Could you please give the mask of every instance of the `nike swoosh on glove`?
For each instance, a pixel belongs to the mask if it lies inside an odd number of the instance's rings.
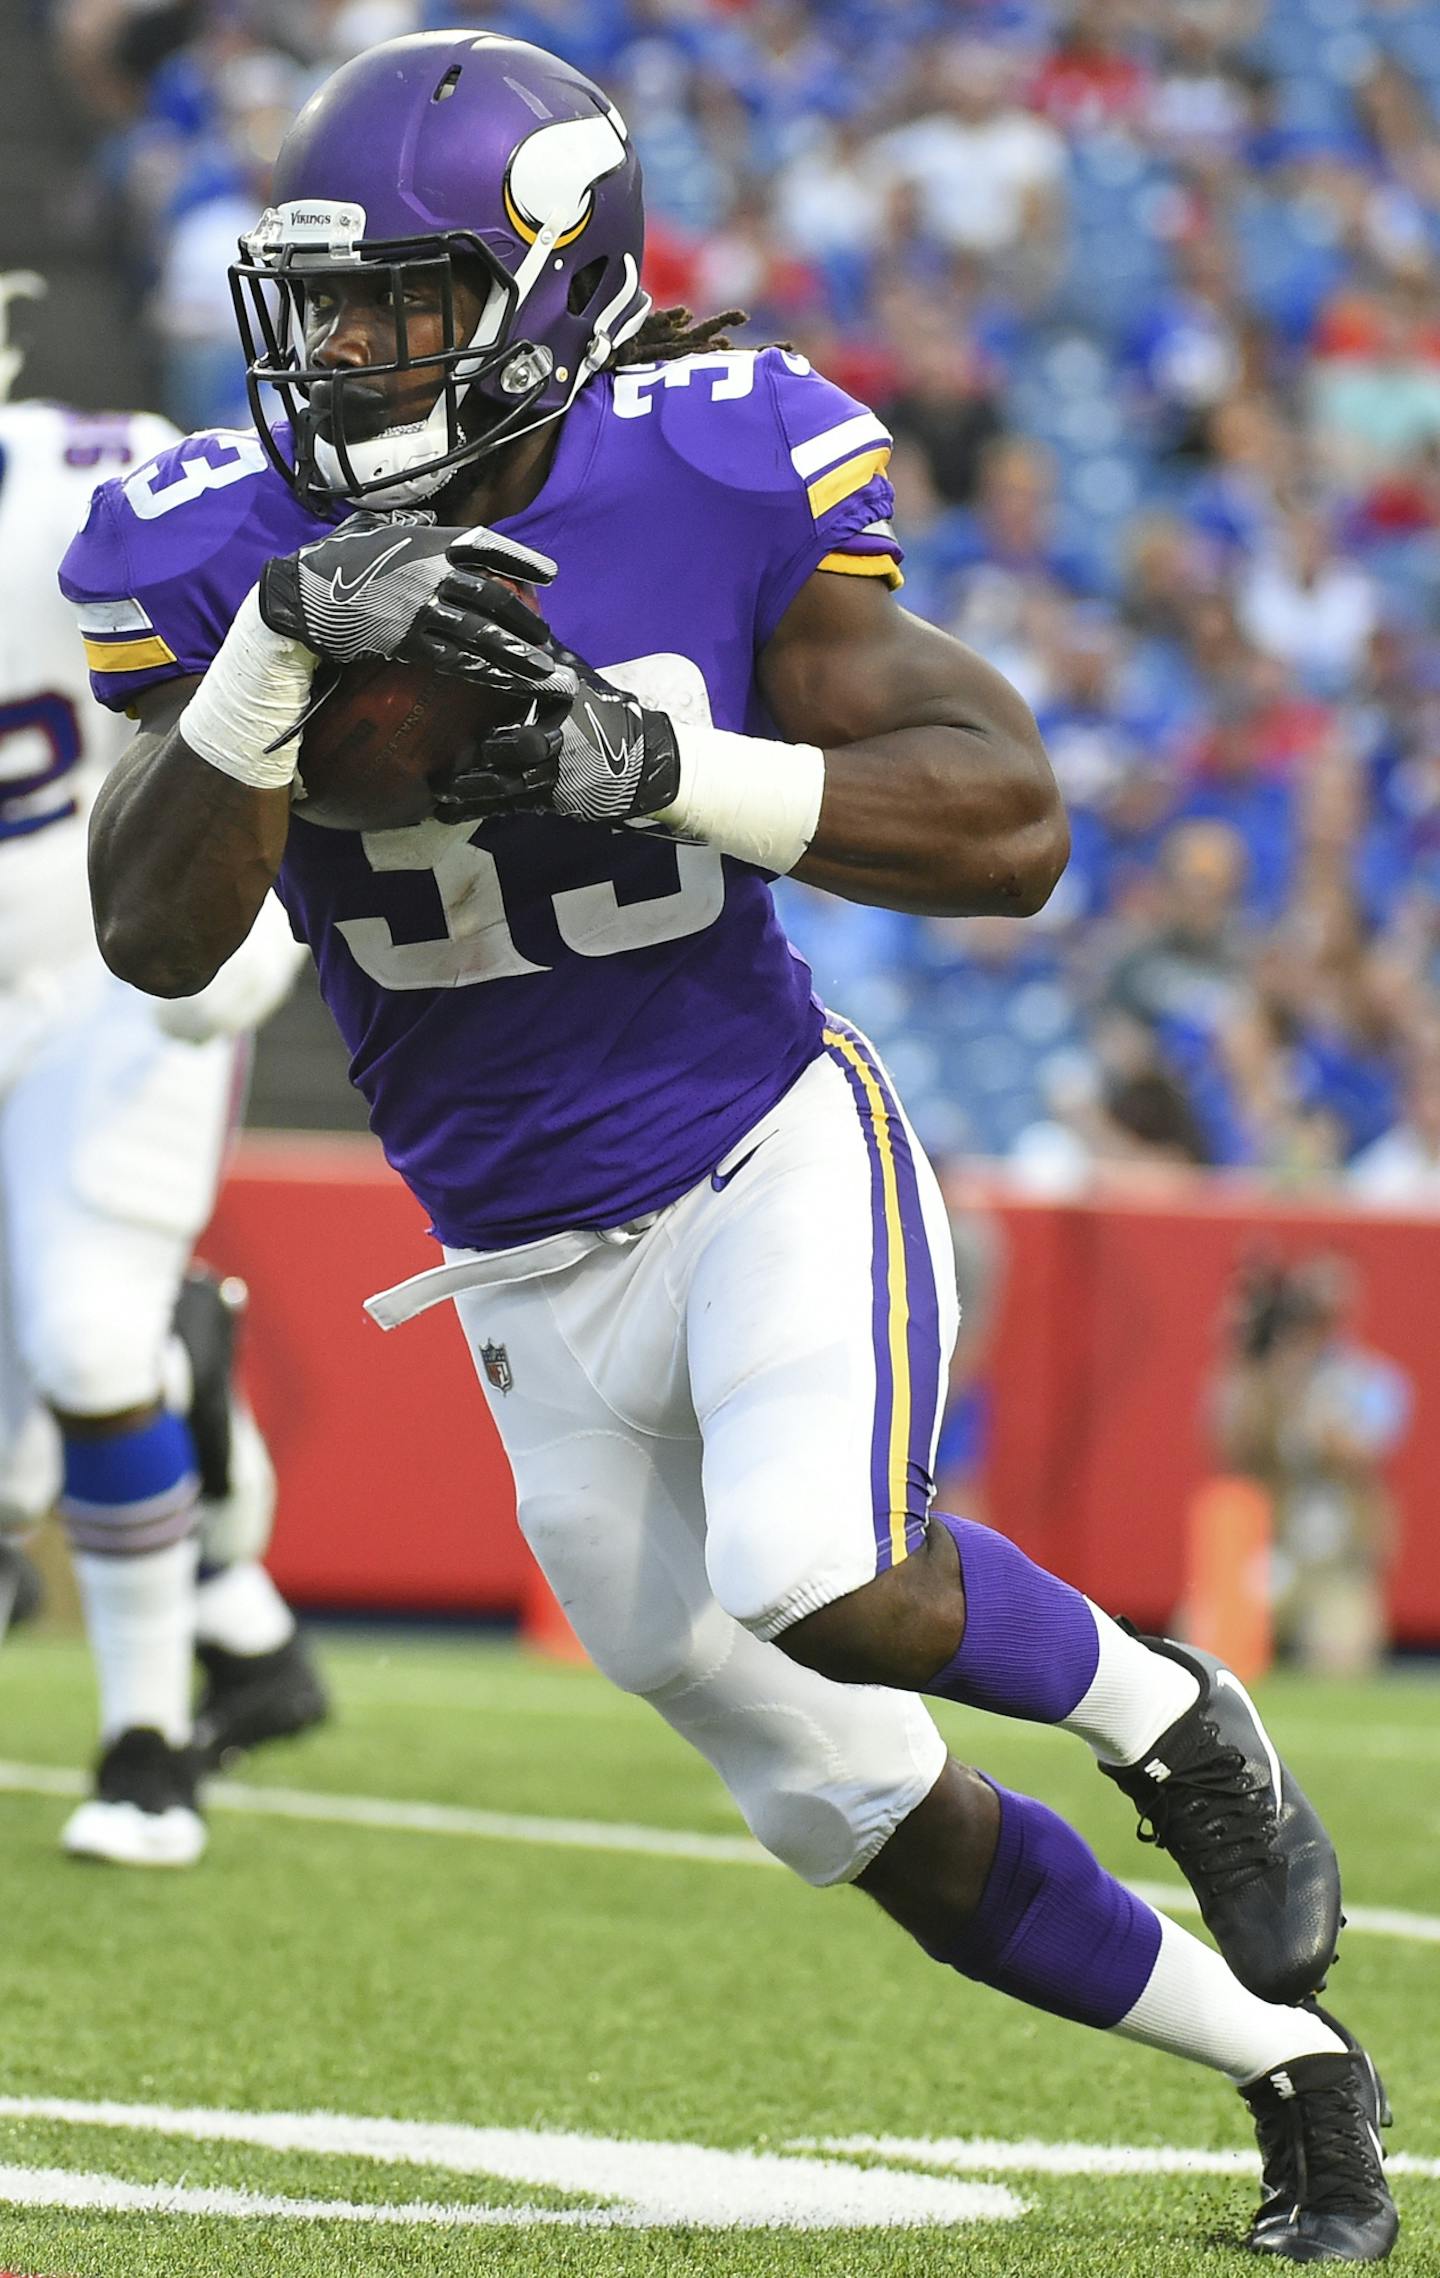
[[[327,535],[266,564],[260,579],[259,610],[266,625],[301,642],[318,656],[343,665],[367,656],[394,657],[444,670],[445,664],[427,651],[424,641],[426,611],[450,572],[446,549],[463,537],[477,582],[487,587],[496,613],[513,606],[532,624],[540,623],[496,577],[507,576],[534,585],[551,581],[556,564],[534,550],[481,526],[464,530],[367,512],[353,515]]]
[[[572,819],[615,825],[641,823],[671,803],[679,789],[679,759],[671,720],[607,681],[520,604],[495,607],[493,582],[484,577],[480,552],[466,535],[451,543],[452,574],[441,583],[427,616],[422,646],[436,669],[473,679],[529,708],[524,723],[494,729],[436,790],[435,813],[441,821],[481,821],[507,812],[546,811]]]

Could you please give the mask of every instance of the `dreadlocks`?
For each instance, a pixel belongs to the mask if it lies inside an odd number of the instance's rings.
[[[688,307],[676,306],[664,309],[652,309],[633,338],[626,343],[622,360],[625,364],[669,361],[692,354],[729,351],[733,347],[728,328],[743,326],[749,321],[747,312],[732,308],[697,322]]]

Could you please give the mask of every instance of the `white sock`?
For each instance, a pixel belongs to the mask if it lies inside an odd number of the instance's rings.
[[[1092,1683],[1070,1714],[1062,1720],[1063,1729],[1082,1737],[1102,1761],[1125,1766],[1138,1762],[1162,1735],[1199,1697],[1197,1678],[1181,1664],[1148,1648],[1092,1603],[1099,1643],[1099,1657]]]
[[[159,1549],[135,1555],[104,1556],[77,1550],[74,1562],[98,1684],[102,1745],[131,1728],[154,1728],[176,1747],[190,1738],[197,1543],[192,1536]]]
[[[1304,2054],[1343,2052],[1346,2044],[1312,2011],[1269,2004],[1248,1992],[1233,1975],[1220,1955],[1167,1917],[1161,1915],[1161,1943],[1149,1982],[1130,2012],[1113,2029],[1119,2034],[1216,2069],[1239,2087]]]
[[[195,1632],[198,1640],[238,1655],[251,1656],[274,1652],[296,1634],[295,1618],[265,1568],[254,1560],[229,1565],[200,1583],[197,1591]]]

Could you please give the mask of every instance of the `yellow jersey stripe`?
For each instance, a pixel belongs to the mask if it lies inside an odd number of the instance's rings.
[[[889,445],[864,453],[829,471],[808,486],[807,495],[812,512],[816,518],[860,489],[888,464],[891,453]]]
[[[880,1164],[887,1247],[888,1344],[892,1384],[888,1465],[891,1562],[897,1564],[907,1557],[906,1524],[911,1393],[908,1358],[909,1303],[898,1182],[889,1111],[875,1074],[852,1039],[829,1027],[822,1032],[824,1043],[840,1052],[858,1075],[868,1104]]]
[[[881,554],[860,555],[832,552],[821,559],[817,565],[818,569],[841,574],[884,577],[893,591],[904,584],[903,573],[892,556]]]
[[[87,662],[92,670],[101,673],[121,673],[138,671],[176,662],[175,654],[161,636],[152,635],[146,638],[130,641],[104,641],[85,638],[83,644]]]

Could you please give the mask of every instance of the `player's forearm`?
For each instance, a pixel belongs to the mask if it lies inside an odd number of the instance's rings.
[[[823,795],[815,837],[793,873],[804,881],[853,900],[920,914],[1029,916],[1044,905],[1064,869],[1070,842],[1064,812],[1042,749],[949,726],[907,728],[826,751]]]
[[[247,594],[203,677],[165,684],[141,700],[142,732],[104,786],[91,823],[92,898],[102,955],[121,977],[159,997],[194,995],[246,938],[283,857],[299,742],[296,731],[306,708],[316,663],[314,652],[263,622],[257,586]]]
[[[785,736],[823,763],[823,780],[803,843],[786,865],[801,878],[848,898],[919,914],[1024,916],[1042,907],[1068,857],[1068,834],[1058,790],[1032,715],[1016,690],[984,660],[947,634],[898,608],[874,577],[818,572],[802,587],[761,656],[760,679],[769,710]]]
[[[257,788],[224,774],[188,749],[176,725],[162,734],[141,734],[103,785],[90,824],[90,875],[97,936],[104,960],[121,978],[155,996],[187,996],[204,987],[247,936],[278,870],[288,830],[289,791]]]

